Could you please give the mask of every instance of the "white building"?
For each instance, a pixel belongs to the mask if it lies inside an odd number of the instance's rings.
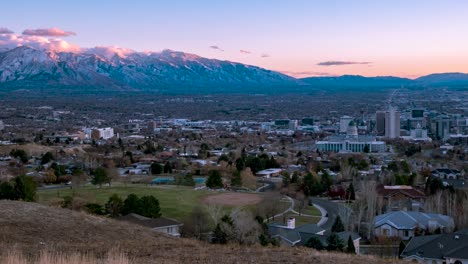
[[[392,108],[393,109],[391,109],[385,113],[385,137],[393,139],[394,138],[398,138],[400,135],[400,112],[399,112]]]
[[[402,138],[406,140],[417,141],[427,141],[429,142],[433,140],[427,135],[427,131],[426,129],[422,129],[420,124],[418,124],[416,128],[417,129],[414,129],[410,130],[410,136],[402,136]]]
[[[339,132],[342,133],[346,133],[348,129],[348,127],[351,121],[353,121],[353,117],[347,116],[342,116],[340,119],[340,128]]]
[[[93,129],[91,133],[91,135],[92,139],[96,140],[103,139],[105,140],[114,137],[114,132],[113,128],[108,127],[106,128],[101,128]]]
[[[385,142],[381,141],[377,141],[375,137],[371,136],[361,136],[339,135],[334,136],[330,136],[327,141],[320,141],[316,142],[316,146],[318,150],[322,151],[343,152],[364,152],[367,146],[369,152],[386,152],[386,146]]]

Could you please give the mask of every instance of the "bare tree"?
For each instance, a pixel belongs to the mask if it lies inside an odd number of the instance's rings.
[[[231,213],[231,217],[233,221],[234,230],[236,239],[239,244],[253,244],[257,242],[260,235],[262,231],[260,224],[255,220],[251,212],[247,210],[239,210],[239,211]]]
[[[251,168],[245,168],[241,173],[241,177],[242,185],[247,188],[251,190],[255,190],[256,188],[256,179],[251,170],[249,169]]]
[[[212,219],[215,226],[218,224],[221,217],[223,213],[223,208],[221,205],[215,204],[209,204],[205,206],[207,212],[211,219]]]

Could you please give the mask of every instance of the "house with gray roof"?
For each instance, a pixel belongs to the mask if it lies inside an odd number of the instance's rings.
[[[420,263],[425,263],[430,264],[435,263],[439,264],[446,263],[461,264],[468,263],[468,233],[457,232],[456,233],[414,237],[409,242],[404,250],[401,254],[402,258]]]
[[[286,226],[279,223],[274,223],[268,224],[268,228],[269,232],[272,237],[280,239],[281,244],[291,246],[303,246],[313,237],[317,238],[323,244],[321,245],[327,246],[327,238],[331,233],[322,228],[315,224],[305,224],[295,228],[295,221],[293,218],[289,218]],[[350,236],[351,236],[357,254],[359,254],[359,248],[361,238],[357,233],[344,231],[336,234],[344,241],[345,246]]]
[[[280,239],[281,243],[286,245],[293,246],[297,245],[302,242],[307,242],[302,240],[305,235],[313,234],[324,235],[325,229],[319,227],[318,225],[310,223],[311,224],[305,224],[298,227],[295,226],[295,218],[289,218],[287,224],[288,225],[284,225],[279,223],[272,223],[268,224],[268,229],[271,236]]]
[[[129,222],[150,228],[151,230],[164,233],[171,236],[180,237],[179,229],[183,224],[173,219],[163,217],[155,218],[149,218],[135,213],[131,213],[126,215],[115,218],[118,220]]]
[[[432,171],[431,172],[432,176],[442,179],[459,179],[463,176],[461,171],[455,169],[443,168],[439,168]]]
[[[378,215],[374,220],[374,235],[376,236],[399,237],[404,240],[407,240],[415,236],[415,232],[420,231],[424,234],[426,231],[433,232],[439,230],[444,233],[451,232],[454,227],[454,222],[452,217],[444,215],[411,211],[395,211],[380,215]]]

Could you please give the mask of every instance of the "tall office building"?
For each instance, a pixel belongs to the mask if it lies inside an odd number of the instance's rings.
[[[340,128],[339,132],[342,133],[346,133],[348,131],[348,127],[351,121],[353,121],[353,117],[347,116],[342,116],[340,119]]]
[[[385,134],[385,112],[383,111],[377,111],[376,116],[376,131],[378,136],[384,136]]]
[[[385,137],[393,139],[393,138],[397,138],[400,137],[400,112],[396,111],[395,109],[391,108],[390,110],[385,113]]]
[[[449,138],[450,124],[450,119],[448,116],[444,115],[440,116],[435,119],[435,126],[436,124],[435,130],[437,139],[445,140]]]

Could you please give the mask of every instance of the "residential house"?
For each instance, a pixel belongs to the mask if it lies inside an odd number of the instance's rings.
[[[453,169],[443,168],[439,168],[432,171],[432,176],[442,179],[458,179],[462,177],[462,175],[461,171]]]
[[[411,211],[393,211],[385,214],[379,215],[374,219],[374,235],[376,236],[399,237],[404,240],[407,240],[415,236],[415,233],[419,232],[423,233],[430,232],[434,232],[438,230],[443,233],[452,231],[454,227],[454,222],[452,217],[440,214],[426,213]]]
[[[390,186],[380,185],[377,189],[377,193],[383,200],[384,212],[393,211],[400,211],[398,210],[407,211],[420,211],[425,200],[426,196],[423,190],[410,186],[402,185]]]
[[[270,168],[272,169],[267,169],[259,171],[256,174],[257,177],[269,178],[279,176],[282,171],[282,169],[278,168]]]
[[[418,263],[437,264],[447,263],[458,264],[463,264],[468,263],[468,233],[458,232],[457,233],[432,235],[415,237],[411,239],[404,250],[401,254],[401,257],[407,260]]]
[[[295,226],[295,219],[290,217],[287,221],[287,225],[283,225],[279,223],[274,223],[268,224],[268,228],[269,232],[272,237],[280,239],[281,244],[289,246],[301,246],[305,245],[310,238],[315,237],[320,240],[323,245],[328,246],[326,241],[330,233],[324,229],[315,224],[305,224],[298,227]],[[359,253],[360,238],[358,234],[351,232],[339,232],[338,235],[343,241],[346,246],[350,235],[352,237],[353,243],[356,250],[356,254],[360,254]]]
[[[120,220],[129,222],[143,226],[148,227],[152,230],[164,233],[172,236],[179,237],[180,233],[179,229],[183,224],[173,219],[163,217],[155,218],[150,218],[136,214],[132,213],[130,214],[118,217],[117,220]]]
[[[296,228],[295,225],[295,219],[293,218],[288,220],[288,225],[283,225],[278,223],[274,223],[268,224],[268,229],[271,236],[280,239],[281,244],[292,246],[298,245],[301,241],[305,243],[307,241],[303,241],[302,237],[306,234],[318,234],[323,235],[326,229],[321,228],[315,224],[306,224]]]

